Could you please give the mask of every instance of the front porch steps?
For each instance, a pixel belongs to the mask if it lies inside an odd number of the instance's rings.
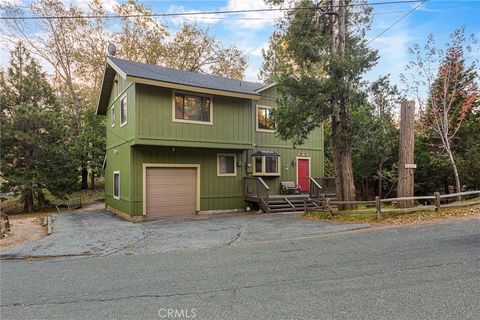
[[[291,212],[305,212],[304,201],[307,200],[307,208],[315,208],[316,204],[311,201],[309,201],[309,197],[306,195],[301,195],[295,196],[289,195],[284,197],[280,196],[271,197],[267,201],[267,205],[270,213]]]

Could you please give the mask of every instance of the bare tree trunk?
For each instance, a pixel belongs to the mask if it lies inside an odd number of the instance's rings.
[[[88,187],[88,172],[87,168],[83,167],[81,171],[81,189],[87,189]]]
[[[31,188],[27,188],[24,193],[24,212],[28,213],[32,213],[34,210],[34,202],[33,191]]]
[[[453,154],[450,148],[450,146],[451,145],[447,144],[446,150],[453,169],[454,176],[455,182],[455,192],[459,193],[460,191],[461,193],[461,186],[458,169],[454,159]],[[460,196],[459,199],[460,201]]]
[[[367,176],[366,178],[366,182],[365,180],[366,186],[366,196],[365,200],[369,200],[369,182]]]
[[[339,101],[337,106],[334,104],[332,119],[332,144],[337,198],[341,201],[354,201],[356,196],[355,191],[351,153],[351,143],[348,137],[348,120],[346,102],[344,99],[336,97],[333,101]],[[342,57],[345,52],[345,43],[346,29],[345,20],[346,12],[344,0],[339,0],[338,11],[338,35],[335,34],[335,29],[332,24],[331,30],[332,34],[332,54],[337,54]],[[356,208],[356,205],[340,205],[339,210],[346,210]],[[337,47],[335,39],[339,40]]]
[[[366,201],[368,197],[368,182],[367,177],[363,176],[362,178],[361,187],[361,197],[362,201]]]
[[[332,143],[334,166],[335,172],[336,194],[339,201],[355,201],[355,189],[351,156],[351,145],[346,136],[346,131],[339,129],[342,128],[339,117],[337,119],[337,115],[332,115]],[[356,205],[341,205],[338,209],[345,210],[354,209]]]
[[[95,171],[92,170],[91,173],[91,180],[90,187],[93,191],[95,188]]]
[[[382,195],[382,179],[380,174],[379,173],[378,180],[378,195],[381,199]]]

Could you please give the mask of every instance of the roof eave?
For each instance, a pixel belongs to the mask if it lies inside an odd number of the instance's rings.
[[[273,87],[277,85],[277,82],[272,82],[272,83],[265,85],[260,88],[255,90],[256,93],[259,93],[263,91]]]
[[[163,81],[144,78],[126,75],[126,80],[132,82],[150,85],[168,88],[188,91],[201,93],[214,95],[234,97],[254,100],[258,100],[262,97],[257,93],[248,93],[222,90],[210,88],[195,86]]]
[[[108,85],[106,77],[109,72],[113,72],[117,73],[124,79],[126,79],[127,75],[109,58],[111,57],[107,57],[106,59],[104,72],[102,78],[102,84],[97,104],[96,113],[98,115],[106,115],[106,110],[108,107],[108,102],[102,101],[102,94],[103,96],[105,90],[112,89],[107,87]],[[108,97],[110,97],[110,93],[108,93]],[[110,73],[110,78],[112,78],[111,75]]]

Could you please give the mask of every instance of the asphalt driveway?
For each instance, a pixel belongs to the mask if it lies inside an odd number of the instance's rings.
[[[193,219],[174,219],[151,221],[133,224],[105,211],[60,213],[53,216],[54,224],[54,233],[40,240],[21,246],[0,251],[0,257],[5,258],[37,257],[83,255],[110,255],[166,252],[170,251],[245,245],[275,241],[300,239],[368,227],[363,224],[343,224],[315,221],[306,221],[293,214],[229,215],[192,218]]]

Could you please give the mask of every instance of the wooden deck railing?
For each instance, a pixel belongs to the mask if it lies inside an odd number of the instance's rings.
[[[309,177],[309,197],[312,198],[324,198],[323,188],[322,187],[317,180],[318,178]]]
[[[335,195],[336,193],[335,177],[310,177],[310,189],[309,194],[311,198],[323,198],[327,195]]]
[[[335,194],[336,192],[335,178],[333,177],[312,177],[312,179],[316,181],[321,187],[324,194]]]
[[[268,213],[270,211],[268,204],[269,193],[270,189],[263,179],[259,177],[244,177],[244,194],[246,200],[258,202],[264,211]]]
[[[261,177],[245,177],[244,180],[245,192],[244,192],[246,197],[257,198],[268,198],[270,188],[268,186]]]

